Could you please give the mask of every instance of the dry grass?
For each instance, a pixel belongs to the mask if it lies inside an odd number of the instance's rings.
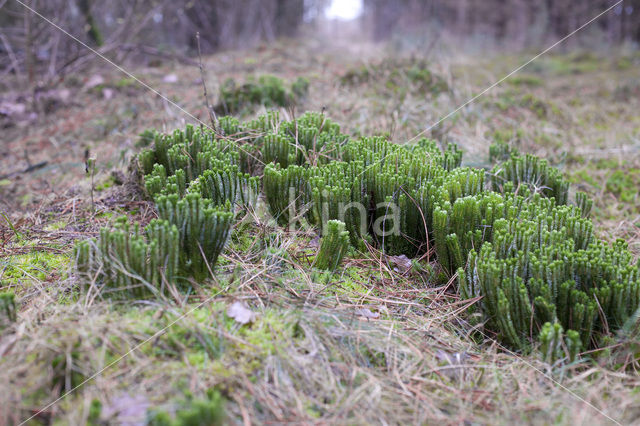
[[[503,424],[596,424],[637,422],[640,412],[635,354],[630,342],[615,342],[596,360],[585,358],[574,364],[545,365],[536,355],[510,353],[481,332],[449,284],[436,285],[427,270],[406,270],[374,250],[360,258],[349,258],[333,278],[309,272],[315,242],[312,235],[286,232],[260,220],[237,228],[213,279],[197,285],[194,294],[166,300],[118,302],[80,293],[73,274],[66,271],[73,240],[90,236],[120,213],[146,223],[154,214],[134,189],[109,183],[112,168],[124,171],[136,150],[136,134],[148,127],[170,130],[186,120],[164,101],[120,80],[119,74],[100,68],[112,98],[105,98],[105,89],[82,89],[83,81],[66,83],[76,95],[74,102],[43,116],[41,121],[8,128],[1,162],[3,171],[23,170],[27,165],[23,149],[26,145],[30,162],[49,161],[48,166],[33,173],[14,175],[0,186],[0,205],[19,234],[3,223],[0,232],[0,287],[13,287],[22,299],[18,322],[0,336],[0,423],[16,424],[134,348],[132,353],[38,416],[41,423],[85,424],[94,398],[103,404],[103,420],[115,423],[144,418],[147,407],[173,407],[177,397],[215,387],[226,397],[228,418],[235,423],[365,424],[460,423]],[[604,237],[625,236],[638,253],[640,238],[638,201],[629,204],[607,190],[612,158],[625,171],[640,167],[630,154],[640,149],[638,98],[626,96],[637,85],[638,67],[617,69],[619,54],[592,62],[564,55],[543,59],[537,68],[526,71],[541,83],[504,84],[426,135],[456,142],[467,151],[464,161],[475,166],[488,165],[488,146],[495,131],[521,130],[511,143],[522,151],[546,155],[596,198],[595,218]],[[522,62],[523,56],[498,57],[489,61],[474,57],[452,58],[445,49],[432,51],[428,67],[447,82],[451,89],[437,96],[388,86],[389,70],[365,84],[341,85],[338,80],[349,69],[374,66],[392,54],[368,46],[356,55],[309,43],[290,43],[248,51],[222,53],[205,60],[208,89],[214,93],[225,78],[268,72],[289,79],[302,75],[311,79],[310,95],[296,111],[326,109],[350,133],[370,134],[388,132],[396,142],[404,142]],[[157,68],[135,70],[137,75],[206,122],[198,68],[169,63]],[[28,272],[7,282],[6,271],[22,255],[37,252],[53,253],[61,263],[43,277]],[[97,190],[95,212],[90,207],[90,186],[84,177],[85,145],[98,160]],[[227,307],[241,299],[258,315],[253,324],[239,325],[226,315]],[[168,74],[178,75],[178,84],[164,81]],[[177,319],[164,333],[137,347]],[[398,68],[400,82],[406,78],[406,69]]]

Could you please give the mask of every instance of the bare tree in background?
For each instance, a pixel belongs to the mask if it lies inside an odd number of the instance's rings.
[[[203,52],[249,45],[258,41],[295,36],[303,20],[306,0],[112,0],[108,1],[84,0],[25,0],[25,4],[51,20],[83,42],[119,62],[132,53],[182,55],[195,54],[195,32],[200,31]],[[29,84],[35,84],[37,80],[46,84],[63,74],[77,70],[94,59],[94,55],[19,3],[9,0],[0,0],[0,76],[10,73],[27,76]]]
[[[415,30],[427,25],[436,24],[440,31],[456,36],[465,37],[472,35],[482,35],[491,37],[498,41],[505,41],[517,47],[547,43],[551,40],[555,40],[571,32],[603,10],[615,4],[615,0],[544,0],[540,1],[514,0],[364,0],[365,12],[370,22],[372,37],[376,40],[384,40],[396,32],[405,32]],[[622,4],[616,7],[595,25],[606,37],[606,41],[612,44],[624,42],[640,42],[640,0],[625,0]],[[580,37],[572,39],[571,43],[576,43]]]

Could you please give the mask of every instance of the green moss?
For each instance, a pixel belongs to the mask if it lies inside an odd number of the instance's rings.
[[[606,189],[617,197],[621,201],[625,203],[629,203],[637,206],[639,200],[640,176],[640,169],[635,169],[619,169],[614,171],[608,178],[606,182]]]
[[[216,426],[221,426],[225,424],[225,400],[217,390],[210,389],[203,398],[195,398],[187,392],[186,398],[176,403],[174,410],[174,418],[166,411],[151,409],[147,412],[148,425],[152,426],[197,426],[201,425]]]
[[[508,79],[508,82],[512,85],[518,87],[520,86],[535,87],[541,86],[543,83],[542,79],[534,75],[523,74],[519,74]]]
[[[583,169],[575,172],[570,175],[569,178],[571,182],[577,184],[581,184],[585,183],[595,188],[600,189],[601,187],[600,183],[595,179],[592,173],[585,169]]]
[[[71,261],[69,255],[52,252],[39,251],[35,248],[32,252],[25,254],[11,256],[0,259],[0,281],[3,287],[12,287],[18,284],[26,284],[34,280],[41,281],[45,281],[52,275],[56,275],[63,279],[66,277],[68,267]]]
[[[125,77],[116,82],[115,85],[116,88],[125,88],[133,86],[137,83],[136,82],[133,78]]]
[[[47,231],[56,231],[64,229],[67,227],[68,223],[67,221],[56,221],[46,225],[44,229]]]

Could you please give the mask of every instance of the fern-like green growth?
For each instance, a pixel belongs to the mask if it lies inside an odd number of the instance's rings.
[[[611,245],[595,238],[592,221],[588,218],[593,202],[582,192],[575,193],[575,203],[569,204],[569,184],[560,171],[533,155],[520,155],[505,144],[492,149],[492,160],[499,160],[489,175],[482,169],[461,167],[462,151],[451,143],[443,150],[438,142],[423,138],[413,144],[397,145],[382,136],[352,138],[340,132],[340,127],[321,113],[307,113],[291,121],[281,121],[277,112],[271,112],[246,123],[225,116],[219,120],[219,134],[192,126],[168,135],[146,133],[154,144],[138,155],[148,194],[156,201],[159,216],[177,229],[178,269],[183,276],[207,277],[226,242],[233,218],[233,205],[245,207],[255,204],[259,188],[258,175],[263,174],[262,185],[268,209],[281,226],[295,226],[301,219],[316,227],[323,236],[315,267],[335,270],[349,243],[359,249],[364,239],[389,255],[430,256],[438,262],[443,275],[458,277],[458,288],[462,298],[477,299],[472,309],[480,313],[486,328],[495,332],[500,340],[514,349],[526,350],[543,341],[548,361],[563,355],[555,349],[561,346],[565,357],[602,344],[606,331],[616,331],[630,321],[640,304],[640,269],[623,240]],[[139,275],[152,273],[144,269],[161,246],[149,230],[144,237],[130,231],[105,235],[93,245],[113,246],[117,261]],[[93,263],[105,264],[111,281],[116,281],[118,287],[132,284],[130,274],[113,272],[114,266],[103,259],[108,250],[91,251],[84,248],[77,255],[79,269],[96,270]],[[130,245],[140,252],[136,261],[129,260]]]
[[[349,233],[345,229],[345,223],[335,220],[328,220],[327,225],[326,234],[321,238],[319,250],[315,260],[314,266],[320,269],[331,271],[335,271],[349,248]]]
[[[579,333],[573,330],[568,330],[565,335],[562,325],[556,322],[552,323],[548,322],[543,325],[539,335],[539,350],[544,361],[552,364],[559,360],[566,358],[571,362],[575,360],[580,351],[582,344]]]
[[[155,220],[151,221],[142,234],[136,226],[131,228],[126,217],[122,217],[117,220],[114,229],[103,228],[98,239],[84,240],[75,245],[74,255],[78,272],[90,282],[94,282],[100,286],[104,293],[113,293],[117,297],[131,296],[142,297],[164,293],[167,288],[167,283],[175,283],[179,270],[179,245],[178,229],[167,221]]]
[[[510,159],[495,166],[491,175],[492,188],[497,191],[504,192],[508,190],[514,190],[522,195],[519,191],[522,185],[529,191],[533,193],[540,193],[549,198],[553,197],[558,204],[567,204],[568,200],[568,195],[569,183],[558,170],[550,166],[547,161],[526,153],[524,156],[512,155]],[[513,186],[505,185],[510,182]]]
[[[199,281],[211,275],[215,264],[228,239],[234,216],[229,202],[222,207],[218,207],[208,199],[203,199],[198,193],[191,193],[180,199],[176,194],[156,197],[156,203],[159,217],[176,227],[179,237],[180,263],[183,269],[191,274]]]

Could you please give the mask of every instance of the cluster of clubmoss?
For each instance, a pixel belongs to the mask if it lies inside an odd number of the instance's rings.
[[[460,167],[461,153],[454,145],[441,150],[435,142],[425,139],[411,145],[397,145],[379,137],[354,140],[335,134],[329,156],[320,156],[321,161],[300,161],[306,158],[320,158],[313,153],[300,157],[290,154],[301,146],[300,142],[277,137],[280,131],[273,130],[264,137],[263,150],[281,152],[267,159],[272,162],[265,167],[263,182],[266,200],[273,214],[283,225],[302,217],[325,233],[331,219],[343,221],[355,247],[365,238],[390,254],[418,255],[433,247],[443,271],[452,274],[457,273],[461,295],[467,298],[481,297],[475,307],[483,314],[488,328],[497,332],[500,340],[518,350],[528,347],[544,327],[562,327],[563,344],[574,353],[579,349],[598,346],[601,335],[608,330],[617,330],[633,314],[640,304],[640,276],[626,245],[619,241],[612,246],[594,237],[593,225],[588,216],[592,203],[584,193],[577,193],[572,203],[569,198],[569,185],[559,171],[537,157],[512,153],[489,174],[479,169]],[[282,123],[279,129],[292,127],[292,123]]]
[[[304,98],[308,92],[309,82],[306,78],[298,77],[291,85],[290,89],[286,88],[283,80],[277,77],[269,75],[258,76],[257,81],[251,80],[239,86],[234,79],[230,78],[225,81],[220,88],[219,102],[214,109],[221,114],[227,114],[236,113],[249,106],[254,105],[263,105],[266,107],[284,107],[294,104],[300,99]]]
[[[335,220],[331,220],[327,222],[327,233],[321,240],[319,250],[314,264],[317,268],[326,270],[333,271],[337,268],[349,247],[349,234],[345,229],[345,223]]]
[[[482,169],[461,167],[462,152],[453,144],[441,148],[434,140],[422,139],[413,144],[397,145],[382,137],[348,138],[337,124],[318,113],[308,113],[292,121],[281,121],[275,112],[243,124],[231,117],[222,117],[217,125],[223,136],[192,127],[167,135],[155,134],[153,148],[139,154],[148,193],[154,196],[161,221],[153,224],[165,233],[147,231],[146,245],[136,242],[143,257],[161,256],[144,264],[164,265],[164,276],[178,270],[199,278],[207,274],[224,244],[232,219],[232,206],[255,203],[259,183],[255,175],[261,173],[265,200],[271,213],[281,226],[307,222],[324,235],[316,266],[333,270],[346,250],[346,241],[361,249],[364,239],[390,255],[435,253],[444,273],[457,276],[461,296],[479,299],[473,307],[482,314],[487,328],[497,333],[499,339],[513,348],[525,349],[538,337],[549,346],[569,348],[568,353],[599,345],[602,334],[620,328],[640,305],[640,271],[623,241],[610,245],[596,238],[588,215],[592,202],[580,192],[570,201],[569,185],[560,172],[538,158],[512,152],[488,174]],[[161,238],[178,238],[178,261],[170,264],[173,254],[164,250]],[[102,237],[111,240],[101,251],[119,252],[123,244],[116,234]],[[154,273],[141,269],[135,273],[154,281]],[[118,265],[137,265],[124,257]],[[117,285],[129,285],[130,275]],[[132,239],[141,238],[134,231]]]
[[[138,156],[148,194],[154,200],[159,218],[151,222],[143,231],[129,225],[127,218],[120,218],[113,229],[103,229],[98,239],[79,242],[75,251],[77,268],[81,274],[104,285],[106,290],[141,297],[166,291],[168,284],[182,284],[188,276],[200,280],[209,276],[228,238],[237,209],[251,206],[256,202],[259,191],[259,179],[242,172],[240,148],[234,140],[218,138],[212,131],[188,125],[184,131],[176,131],[169,135],[153,133],[153,147],[142,151]]]

